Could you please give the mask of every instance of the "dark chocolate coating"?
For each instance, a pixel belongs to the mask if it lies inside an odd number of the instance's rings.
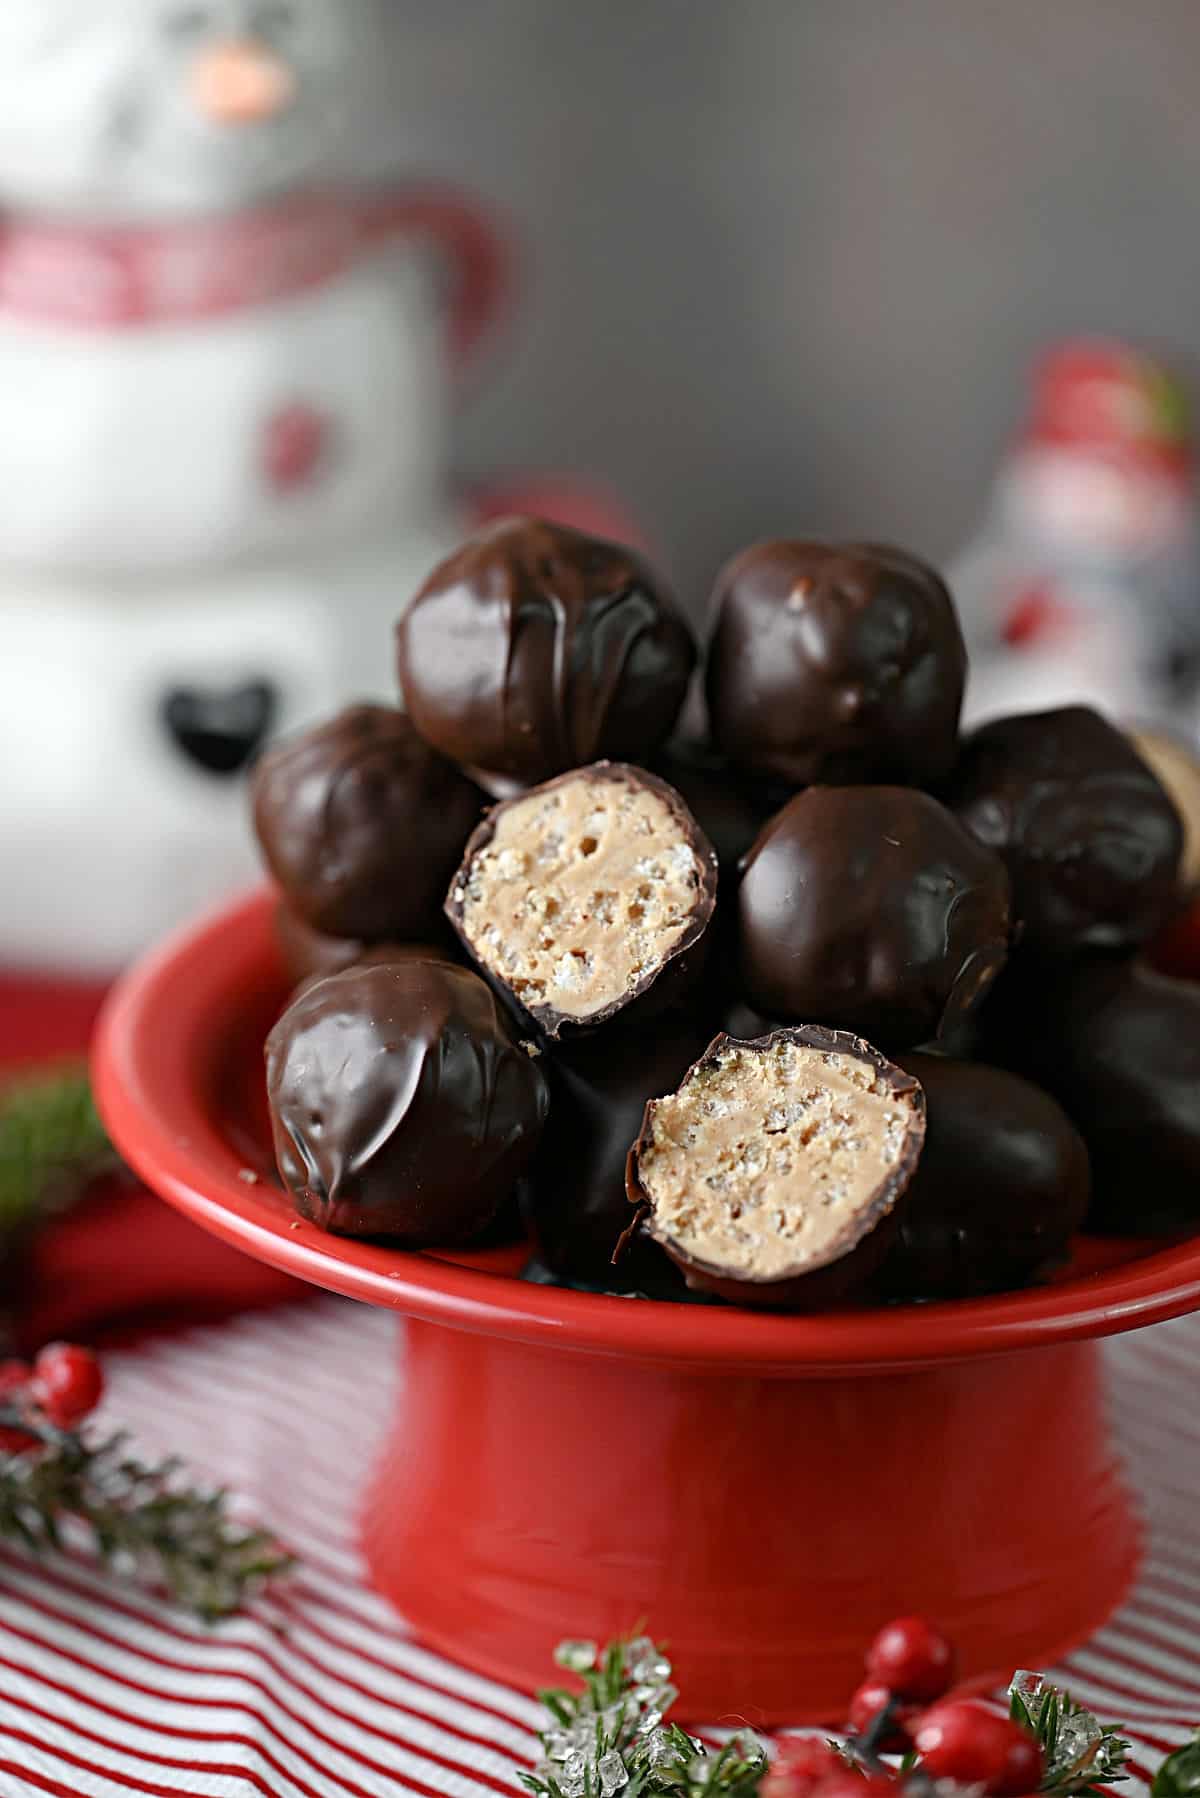
[[[1127,737],[1087,707],[1000,718],[980,728],[966,740],[946,796],[948,804],[977,839],[1003,857],[1012,878],[1014,911],[1024,949],[1046,954],[1135,946],[1145,940],[1169,913],[1177,897],[1183,830],[1177,809]]]
[[[528,1219],[541,1261],[562,1279],[620,1289],[657,1293],[679,1285],[679,1276],[658,1247],[643,1237],[633,1244],[617,1268],[611,1264],[617,1242],[632,1220],[624,1183],[628,1149],[641,1128],[647,1101],[674,1090],[711,1040],[711,1030],[683,1016],[667,1016],[650,1029],[609,1032],[575,1042],[547,1058],[552,1103],[550,1115],[526,1188]]]
[[[886,546],[779,540],[756,544],[734,559],[719,575],[714,595],[715,622],[706,669],[711,735],[737,766],[794,787],[820,782],[872,782],[924,785],[943,779],[953,766],[966,673],[966,653],[956,611],[946,587],[931,567],[903,551]]]
[[[314,930],[284,899],[276,907],[274,921],[275,935],[286,972],[292,987],[306,980],[341,971],[356,964],[368,947],[361,939],[333,936]]]
[[[313,930],[282,900],[275,911],[275,934],[286,973],[293,986],[364,962],[417,957],[462,962],[459,946],[442,918],[428,940],[402,943],[367,943],[359,939],[329,936]]]
[[[747,859],[739,893],[740,951],[745,997],[766,1016],[793,1022],[812,1020],[854,1032],[892,1052],[934,1041],[973,1009],[1005,961],[1009,932],[1009,885],[1002,861],[980,845],[930,796],[908,788],[865,787],[812,788],[796,796],[765,828]]]
[[[956,1298],[1022,1287],[1068,1255],[1071,1236],[1082,1227],[1090,1196],[1089,1159],[1082,1139],[1059,1105],[1045,1092],[1009,1071],[920,1051],[901,1057],[898,1065],[920,1081],[926,1097],[927,1123],[923,1153],[909,1188],[897,1238],[879,1276],[880,1290],[894,1298]]]
[[[754,1040],[749,1046],[767,1049],[782,1037],[799,1045],[854,1057],[869,1063],[887,1081],[896,1099],[910,1111],[904,1154],[895,1170],[861,1207],[822,1262],[764,1280],[699,1260],[657,1227],[652,1200],[641,1179],[640,1158],[651,1141],[656,1105],[648,1103],[641,1130],[630,1151],[625,1172],[628,1201],[641,1209],[640,1230],[656,1241],[679,1268],[689,1287],[747,1307],[794,1310],[823,1308],[863,1291],[877,1274],[895,1239],[906,1193],[919,1161],[925,1133],[925,1100],[919,1082],[854,1035],[813,1026],[792,1027]],[[722,1034],[716,1038],[696,1064],[697,1069],[716,1061],[735,1039]]]
[[[1046,1087],[1057,1098],[1082,1135],[1091,1155],[1093,1196],[1087,1226],[1097,1231],[1136,1235],[1166,1234],[1200,1227],[1200,985],[1155,972],[1138,961],[1115,956],[1082,958],[1053,971],[1036,966],[1006,974],[984,1014],[989,1053]]]
[[[500,798],[601,758],[646,761],[671,733],[685,697],[697,656],[691,632],[664,585],[636,551],[533,518],[510,518],[486,527],[434,571],[397,626],[399,679],[406,707],[422,737]]]
[[[462,928],[464,903],[460,893],[467,883],[474,858],[490,844],[508,801],[495,806],[485,817],[471,837],[445,902],[445,913],[467,953],[497,990],[518,1020],[551,1041],[588,1034],[618,1018],[626,1019],[635,1004],[643,1020],[683,999],[701,973],[710,947],[710,933],[715,914],[719,871],[716,854],[678,793],[650,771],[627,764],[600,762],[543,783],[542,792],[580,776],[599,781],[650,788],[669,807],[695,854],[699,872],[695,901],[689,923],[663,960],[617,1000],[581,1020],[546,1004],[524,1005],[501,972],[481,960]]]
[[[755,783],[739,777],[720,753],[701,743],[680,739],[663,750],[653,763],[654,771],[681,795],[717,854],[723,886],[736,884],[742,862],[766,820],[776,807],[763,792],[755,794]]]
[[[278,1168],[301,1216],[330,1231],[351,1236],[389,1236],[411,1248],[468,1241],[485,1229],[508,1197],[536,1149],[548,1108],[548,1088],[540,1060],[518,1042],[489,987],[472,972],[440,962],[411,959],[401,963],[358,967],[320,979],[295,999],[271,1032],[266,1045],[268,1094]]]
[[[401,712],[379,705],[354,705],[322,725],[280,744],[259,761],[252,783],[255,826],[266,861],[296,916],[320,934],[371,941],[416,939],[438,931],[445,888],[484,804],[479,790],[454,767],[425,744]]]

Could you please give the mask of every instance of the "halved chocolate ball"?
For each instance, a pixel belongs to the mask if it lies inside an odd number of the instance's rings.
[[[369,941],[419,938],[439,930],[445,887],[482,809],[482,793],[449,762],[432,751],[398,710],[376,705],[354,705],[323,724],[282,743],[262,758],[251,782],[255,825],[264,856],[293,913],[322,935]]]
[[[948,804],[977,840],[1000,855],[1008,865],[1022,947],[1045,955],[1138,946],[1162,923],[1177,901],[1184,829],[1174,803],[1129,738],[1087,707],[998,718],[967,738],[946,795]]]
[[[501,798],[602,757],[644,761],[670,736],[686,694],[697,656],[691,632],[669,592],[638,552],[546,521],[517,517],[490,524],[434,571],[397,626],[399,680],[406,708],[425,741],[466,769],[491,793]]]
[[[716,619],[708,656],[707,687],[711,731],[716,742],[740,767],[792,787],[821,782],[883,781],[925,785],[944,778],[953,766],[966,672],[966,653],[958,618],[946,587],[931,567],[904,551],[888,546],[779,540],[756,544],[733,560],[718,578],[714,596]]]
[[[973,1010],[1006,959],[1009,932],[1009,882],[1001,860],[982,846],[932,797],[913,789],[864,786],[810,789],[794,797],[766,826],[748,857],[738,895],[741,963],[746,998],[765,1016],[788,1023],[814,1019],[863,1036],[891,1053],[935,1040]]]
[[[472,836],[446,902],[447,915],[474,960],[517,1009],[553,1040],[566,1031],[593,1029],[625,1012],[634,1002],[652,994],[659,1003],[678,997],[697,972],[714,912],[718,873],[716,855],[678,794],[655,776],[628,765],[601,762],[562,776],[495,808]]]
[[[750,1306],[797,1308],[832,1302],[859,1288],[874,1274],[893,1240],[896,1208],[918,1164],[925,1132],[925,1105],[920,1083],[851,1034],[801,1026],[745,1043],[720,1035],[672,1096],[650,1102],[627,1165],[628,1198],[644,1209],[642,1226],[680,1268],[689,1285]]]
[[[413,957],[399,963],[365,965],[319,979],[295,999],[266,1039],[267,1087],[278,1168],[299,1213],[323,1229],[350,1236],[388,1236],[410,1247],[465,1242],[484,1231],[511,1193],[537,1146],[550,1102],[539,1055],[518,1040],[490,987],[469,970]]]
[[[899,1066],[919,1080],[926,1097],[927,1123],[924,1149],[905,1201],[898,1235],[879,1276],[880,1289],[893,1298],[954,1298],[1020,1288],[1066,1257],[1072,1235],[1082,1227],[1090,1197],[1089,1155],[1081,1137],[1053,1097],[1028,1081],[1001,1069],[925,1051],[900,1057]]]

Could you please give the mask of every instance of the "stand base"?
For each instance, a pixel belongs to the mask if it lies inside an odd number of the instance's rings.
[[[722,1375],[522,1344],[411,1319],[403,1323],[399,1413],[366,1502],[363,1544],[374,1583],[426,1642],[486,1674],[529,1691],[554,1680],[552,1649],[562,1637],[608,1638],[641,1623],[668,1648],[682,1693],[681,1716],[715,1723],[732,1716],[754,1725],[842,1723],[870,1636],[888,1618],[916,1611],[934,1618],[958,1644],[962,1679],[978,1686],[1006,1680],[1016,1666],[1049,1666],[1106,1621],[1136,1573],[1139,1534],[1107,1433],[1097,1344],[1084,1341],[893,1375],[809,1379]]]

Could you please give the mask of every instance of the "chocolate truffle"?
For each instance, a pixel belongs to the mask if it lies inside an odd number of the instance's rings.
[[[859,1288],[875,1273],[893,1238],[897,1206],[918,1163],[925,1131],[924,1099],[919,1084],[859,1039],[844,1033],[808,1027],[780,1031],[749,1043],[719,1036],[672,1096],[650,1102],[626,1169],[629,1199],[644,1208],[641,1226],[680,1267],[689,1285],[746,1305],[794,1309],[832,1302]]]
[[[275,911],[275,934],[286,973],[293,986],[367,961],[374,962],[416,957],[462,962],[461,949],[442,917],[428,939],[400,943],[384,941],[368,943],[360,939],[329,936],[315,931],[293,912],[286,902],[280,902]]]
[[[975,838],[1004,858],[1012,878],[1014,912],[1023,948],[1045,955],[1138,945],[1161,923],[1176,901],[1183,832],[1179,815],[1160,783],[1126,737],[1089,708],[1073,708],[1001,718],[981,727],[965,742],[946,800]]]
[[[266,860],[292,910],[312,929],[325,935],[373,941],[418,939],[439,930],[445,888],[482,809],[482,795],[455,767],[429,749],[400,711],[380,706],[355,704],[326,723],[280,744],[260,760],[252,782],[255,827]]]
[[[654,1293],[681,1285],[678,1274],[656,1246],[643,1238],[622,1258],[619,1269],[612,1265],[614,1249],[632,1219],[625,1189],[625,1169],[629,1146],[640,1130],[647,1101],[674,1090],[711,1040],[712,1031],[679,1014],[656,1020],[654,1028],[603,1032],[574,1042],[547,1059],[552,1103],[550,1116],[525,1189],[528,1221],[541,1262],[559,1278],[574,1282]]]
[[[1060,1106],[1045,1092],[1010,1072],[925,1051],[900,1057],[899,1066],[919,1080],[926,1096],[926,1142],[903,1209],[898,1235],[880,1274],[881,1291],[898,1298],[956,1298],[1022,1287],[1068,1255],[1071,1236],[1081,1228],[1089,1204],[1090,1176],[1087,1149]]]
[[[549,1038],[605,1024],[651,993],[659,1004],[678,997],[698,971],[716,904],[717,857],[679,796],[659,778],[629,765],[602,762],[567,774],[494,808],[472,837],[446,903],[446,912],[471,956],[517,1010]]]
[[[1131,1235],[1163,1234],[1200,1227],[1200,985],[1163,975],[1125,957],[1087,957],[1050,970],[1037,966],[1007,974],[985,1012],[989,1052],[1053,1092],[1082,1135],[1091,1155],[1093,1192],[1088,1228]]]
[[[275,937],[289,982],[294,986],[306,980],[341,971],[356,964],[369,946],[360,939],[328,935],[314,930],[286,901],[279,901],[274,914]]]
[[[911,788],[866,787],[812,788],[794,797],[765,828],[748,857],[739,893],[740,950],[745,996],[762,1014],[791,1023],[812,1020],[858,1033],[891,1053],[933,1041],[971,1011],[1004,963],[1009,931],[1009,887],[1004,865],[978,844],[935,799]]]
[[[715,623],[706,668],[712,737],[738,766],[792,787],[822,782],[872,782],[925,785],[944,778],[953,766],[966,671],[966,653],[956,612],[944,583],[929,566],[900,550],[883,546],[782,540],[760,543],[735,558],[719,576],[714,595]]]
[[[410,1247],[467,1242],[487,1227],[522,1175],[537,1146],[548,1108],[548,1090],[539,1055],[518,1041],[491,990],[474,973],[440,962],[409,959],[399,964],[361,966],[318,980],[294,1000],[266,1039],[267,1084],[277,1164],[299,1214],[326,1230],[350,1236],[389,1236]]]
[[[1200,886],[1200,756],[1192,745],[1181,738],[1164,731],[1140,728],[1129,735],[1133,747],[1157,778],[1178,812],[1184,835],[1180,869],[1180,886],[1185,894],[1193,894]]]
[[[488,526],[434,571],[398,624],[398,667],[405,706],[426,742],[471,772],[493,794],[502,798],[599,758],[645,761],[668,738],[684,700],[697,655],[691,633],[664,586],[637,552],[537,519],[512,518]]]
[[[717,853],[723,887],[735,885],[740,874],[740,864],[766,820],[776,808],[760,785],[739,778],[721,754],[700,742],[684,739],[672,743],[654,760],[654,771],[680,794]]]

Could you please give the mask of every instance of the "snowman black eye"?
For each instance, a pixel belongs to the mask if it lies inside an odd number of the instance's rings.
[[[200,5],[185,5],[175,9],[166,16],[165,23],[166,32],[173,40],[189,42],[203,35],[212,27],[214,21],[208,8]]]

